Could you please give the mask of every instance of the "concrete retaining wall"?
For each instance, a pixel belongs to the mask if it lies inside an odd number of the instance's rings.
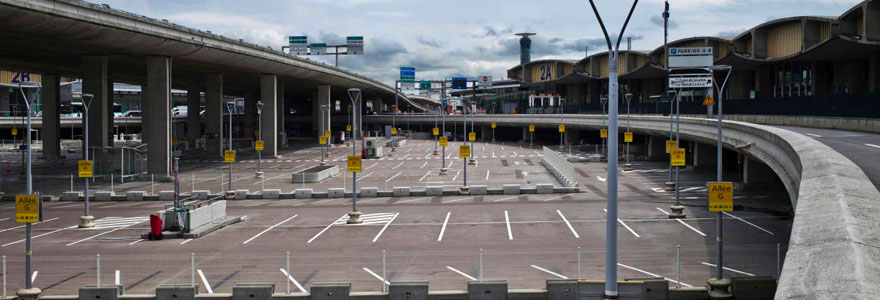
[[[189,224],[191,230],[195,229],[212,222],[226,217],[226,200],[220,200],[218,201],[213,201],[211,205],[203,206],[189,212]]]

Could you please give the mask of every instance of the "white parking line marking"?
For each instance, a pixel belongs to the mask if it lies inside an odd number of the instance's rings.
[[[181,242],[180,245],[183,245],[193,240],[192,238],[188,239],[187,239]]]
[[[546,269],[535,265],[531,265],[531,267],[544,272],[558,277],[562,279],[569,279],[568,277]]]
[[[608,179],[598,176],[597,175],[597,180],[604,182]]]
[[[298,215],[294,215],[282,221],[271,226],[243,242],[242,243],[242,244],[246,244],[250,242],[258,237],[284,223],[285,223],[294,218]]]
[[[515,195],[517,196],[513,196],[502,198],[496,199],[492,201],[494,202],[499,202],[508,200],[520,197],[522,195]]]
[[[470,280],[474,281],[478,280],[475,278],[465,273],[450,266],[446,266],[447,269],[456,273]]]
[[[396,169],[401,166],[404,162],[402,160],[399,164],[392,168],[392,169]]]
[[[374,167],[380,163],[377,162],[365,168],[365,170],[367,170],[373,167]]]
[[[505,219],[509,240],[512,240],[513,238],[510,222],[509,217],[508,211],[506,209],[505,212]]]
[[[338,220],[333,222],[326,227],[314,236],[309,240],[308,239],[307,244],[310,243],[317,238],[336,223],[339,220],[341,220],[347,216],[348,215],[343,215],[343,216],[338,219]]]
[[[282,268],[280,268],[280,270],[284,275],[288,277],[288,278],[296,287],[298,289],[303,293],[307,293],[307,292],[301,284],[286,270]]]
[[[724,214],[728,216],[732,217],[745,223],[754,227],[767,233],[771,235],[774,235],[774,233],[768,230],[756,225],[741,218],[726,212],[721,212]]]
[[[804,133],[806,134],[817,138],[821,138],[822,136],[817,134],[809,133]]]
[[[637,233],[625,223],[619,218],[616,220],[623,226],[631,232],[635,237],[640,238],[640,235]],[[603,209],[603,211],[607,213],[607,209]]]
[[[144,239],[139,239],[133,242],[128,244],[129,245],[133,245],[138,243],[144,241]]]
[[[618,266],[619,266],[639,272],[647,275],[659,278],[663,278],[671,282],[675,283],[679,283],[684,286],[688,287],[692,287],[692,286],[683,282],[681,282],[665,277],[652,273],[633,267],[619,263],[618,262]]]
[[[92,236],[73,242],[67,244],[66,246],[70,246],[99,237],[116,231],[126,227],[120,227],[115,229],[114,229],[101,233]]]
[[[403,172],[398,172],[398,173],[389,178],[384,181],[387,182],[388,182],[392,180],[401,174]]]
[[[386,223],[380,231],[374,238],[372,241],[372,242],[376,242],[379,238],[393,221],[394,221],[399,214],[400,213],[395,213],[393,217]]]
[[[707,235],[686,223],[680,219],[676,219],[678,222],[696,232],[702,236],[706,236]],[[658,207],[656,209],[662,212],[667,215],[671,214],[662,209]]]
[[[549,198],[541,200],[544,201],[549,201],[561,198],[572,195],[574,195],[574,193],[569,193],[571,194],[566,194],[559,196]]]
[[[756,275],[749,273],[737,270],[722,266],[722,269],[737,273],[753,277]],[[717,265],[706,262],[701,262],[701,264],[709,266],[714,268]]]
[[[207,280],[202,270],[200,269],[197,270],[197,271],[208,293],[209,294],[213,294],[213,290]]]
[[[358,177],[357,180],[359,181],[364,179],[374,174],[372,171],[371,173],[369,173],[361,177]]]
[[[460,170],[456,172],[456,174],[452,179],[452,181],[455,181],[460,174],[461,172]]]
[[[487,170],[485,180],[487,180],[488,182],[490,174],[490,170]]]
[[[419,198],[412,199],[400,201],[395,202],[395,204],[404,203],[414,202],[417,201],[426,199],[430,199],[434,197],[421,197]]]
[[[465,197],[452,200],[446,201],[441,202],[444,204],[458,202],[475,198],[478,196],[468,196],[470,197]]]
[[[880,149],[880,145],[870,144],[864,144],[867,146],[876,148]]]
[[[370,274],[381,281],[383,281],[386,285],[390,285],[390,282],[382,278],[382,277],[375,273],[371,270],[365,267],[362,268],[362,269]]]
[[[32,274],[31,283],[35,282],[35,280],[37,277],[39,271],[34,271]]]
[[[451,212],[448,212],[442,225],[441,230],[437,239],[438,242],[443,240],[442,239],[444,234],[451,214]]]
[[[419,180],[419,182],[423,181],[429,174],[430,176],[430,171],[429,171],[425,173],[426,174],[422,176]]]
[[[121,280],[120,277],[120,272],[119,270],[115,270],[115,282],[114,280],[115,285],[120,285]]]
[[[61,229],[56,229],[56,230],[45,233],[31,237],[31,239],[33,239],[44,236],[52,234],[57,232],[62,231],[69,228],[59,228]],[[7,246],[17,244],[26,241],[26,239],[22,239],[16,241],[7,243],[2,245],[2,247],[6,247]]]
[[[13,227],[1,230],[0,231],[1,232],[22,228],[23,228],[27,225],[22,225],[14,227]],[[33,223],[33,225],[39,224],[52,221],[59,219],[59,217],[54,217],[56,218],[49,219],[44,221]]]
[[[579,235],[573,227],[568,220],[563,214],[560,210],[556,210],[559,215],[563,220],[574,236],[575,238],[579,238]]]
[[[427,164],[427,162],[428,164],[427,159],[419,169],[423,169]]]

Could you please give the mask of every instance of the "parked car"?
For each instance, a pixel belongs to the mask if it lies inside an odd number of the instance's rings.
[[[186,106],[176,106],[171,110],[172,114],[172,118],[186,118],[188,114],[188,107]]]
[[[130,110],[123,113],[123,117],[140,117],[141,115],[141,111],[139,110]]]

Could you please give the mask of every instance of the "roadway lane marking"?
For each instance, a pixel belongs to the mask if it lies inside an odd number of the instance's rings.
[[[69,243],[65,246],[70,246],[99,237],[116,231],[125,228],[129,226],[124,226],[126,227],[121,227],[114,229],[85,238],[74,242]]]
[[[357,178],[358,181],[362,180],[374,174],[372,171],[371,173],[369,173],[361,177]]]
[[[34,271],[32,274],[31,279],[31,283],[35,282],[35,280],[37,277],[39,271]]]
[[[597,180],[604,182],[608,179],[598,176],[597,175]]]
[[[365,168],[364,170],[367,170],[373,167],[374,167],[380,163],[377,162]]]
[[[430,171],[429,171],[425,173],[426,174],[422,176],[418,181],[421,182],[428,176],[430,175]]]
[[[634,235],[635,237],[640,238],[640,235],[638,234],[631,228],[619,218],[617,218],[617,221]],[[607,213],[607,209],[603,209],[603,211]]]
[[[558,277],[562,279],[569,279],[568,277],[560,274],[535,265],[531,265],[531,267],[544,272]]]
[[[396,169],[401,166],[404,162],[401,161],[399,164],[392,168],[393,169],[391,170]]]
[[[386,285],[390,285],[390,282],[382,278],[382,277],[375,273],[371,270],[365,267],[362,268],[362,269],[379,280],[384,282]]]
[[[737,270],[722,266],[722,269],[741,274],[746,275],[752,277],[756,276],[753,274]],[[709,266],[714,268],[718,266],[714,265],[716,264],[712,264],[707,262],[701,262],[701,264]]]
[[[340,220],[342,220],[348,215],[344,215],[338,219],[330,224],[314,236],[309,240],[308,239],[307,244],[311,243],[311,242],[317,238],[335,224]]]
[[[438,242],[442,241],[443,236],[445,232],[451,213],[452,212],[448,212],[443,223],[437,240]]]
[[[822,136],[817,134],[809,133],[804,133],[807,135],[812,136],[817,138],[821,138]]]
[[[475,278],[465,273],[450,266],[446,266],[447,269],[456,273],[470,280],[474,281],[478,280]]]
[[[728,216],[732,217],[745,223],[754,227],[767,233],[771,235],[774,235],[774,233],[768,230],[756,225],[741,218],[726,212],[721,212],[724,214]]]
[[[0,231],[1,232],[22,228],[23,228],[27,225],[22,225],[14,227],[13,227],[1,230]],[[53,221],[59,219],[59,217],[54,217],[56,218],[49,219],[44,221],[33,223],[33,225]]]
[[[427,160],[423,163],[423,165],[419,167],[419,169],[423,169],[427,164],[428,163]]]
[[[570,230],[574,236],[574,237],[579,239],[579,235],[570,223],[568,219],[563,215],[560,210],[556,210],[559,215],[565,223]]]
[[[293,284],[294,282],[295,287],[301,291],[303,293],[307,293],[307,292],[301,284],[286,270],[282,268],[280,268],[280,270]]]
[[[618,266],[622,267],[642,273],[651,276],[659,278],[663,278],[671,282],[675,283],[679,283],[684,286],[688,287],[692,287],[692,286],[683,282],[681,282],[665,277],[652,273],[633,267],[619,263],[618,262]]]
[[[870,144],[864,144],[867,146],[880,149],[880,145]]]
[[[509,217],[508,211],[506,209],[504,213],[505,215],[505,219],[509,240],[512,240],[513,238],[510,222]]]
[[[61,228],[53,231],[52,231],[38,235],[32,237],[31,239],[35,239],[40,237],[48,235],[61,231],[68,229],[69,228]],[[16,241],[7,243],[2,245],[2,247],[6,247],[7,246],[12,245],[26,241],[26,239],[22,239]]]
[[[453,177],[451,181],[453,181],[454,182],[460,174],[462,172],[460,171],[461,170],[457,171],[455,176]]]
[[[487,180],[488,182],[490,174],[490,170],[487,170],[485,180]]]
[[[192,238],[188,239],[187,239],[181,242],[180,245],[183,245],[193,240]]]
[[[574,193],[568,193],[570,194],[566,194],[559,196],[553,197],[541,200],[544,201],[549,201],[561,198],[572,195],[576,194]]]
[[[197,270],[197,271],[201,279],[201,280],[205,286],[206,289],[209,294],[213,294],[213,290],[207,280],[202,270],[200,269]]]
[[[242,243],[242,244],[246,244],[267,232],[279,226],[284,223],[285,223],[294,218],[298,215],[294,215],[282,221],[271,226],[243,242]]]
[[[697,229],[686,223],[680,219],[674,219],[676,220],[683,225],[687,227],[696,232],[702,236],[706,237],[706,234]],[[671,214],[670,213],[658,207],[656,209],[662,212],[667,215]]]
[[[372,242],[376,242],[379,238],[389,226],[396,218],[399,214],[400,213],[395,213],[393,217],[386,223],[380,231],[374,238],[372,241]]]
[[[402,172],[398,172],[398,173],[389,178],[385,180],[386,183],[389,182],[398,176],[401,175]]]

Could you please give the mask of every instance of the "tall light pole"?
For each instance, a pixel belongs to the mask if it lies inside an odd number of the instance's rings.
[[[358,116],[359,101],[361,96],[361,90],[357,88],[349,88],[347,91],[352,103],[352,124],[355,124],[352,130],[352,155],[358,155],[356,152],[357,145],[358,129],[363,130],[356,124],[359,124],[357,116]],[[360,218],[360,213],[357,209],[357,172],[352,172],[352,210],[349,214],[349,219],[347,220],[347,224],[359,224],[363,222]]]
[[[82,145],[83,153],[83,161],[89,161],[88,134],[88,114],[90,103],[94,98],[93,94],[84,93],[80,96],[83,103],[83,146]],[[90,228],[94,227],[94,222],[93,224],[94,217],[90,215],[89,186],[89,177],[84,177],[84,215],[80,217],[80,221],[79,228]]]
[[[630,134],[630,122],[631,118],[630,109],[630,104],[633,94],[629,93],[625,93],[625,97],[627,109],[627,127],[626,132]],[[631,170],[632,166],[630,162],[630,146],[631,142],[626,142],[625,155],[625,159],[624,170]]]
[[[662,14],[664,21],[664,47],[665,67],[667,75],[664,87],[665,94],[669,104],[670,125],[669,130],[669,141],[673,140],[673,100],[669,97],[669,93],[667,88],[669,80],[669,62],[668,39],[668,20],[670,16],[669,11],[669,4],[666,0],[664,6],[664,11]],[[672,167],[670,163],[665,189],[665,191],[672,191],[676,189],[675,182],[672,181]]]
[[[321,121],[322,127],[328,123],[323,119],[328,115],[329,105],[320,105],[321,113],[322,111],[321,117]],[[326,146],[329,142],[327,136],[324,143],[320,145],[321,147],[321,158],[320,165],[324,166],[325,164],[326,166],[325,156],[326,158],[325,152]],[[324,131],[319,133],[322,135],[325,135],[326,137],[325,133],[327,129],[324,129]],[[326,150],[329,152],[329,149]],[[320,136],[319,139],[320,141]]]
[[[445,116],[447,111],[448,103],[446,99],[446,95],[445,91],[446,85],[446,80],[444,79],[442,84],[441,91],[441,95],[442,113],[441,111],[442,117],[442,124],[441,135],[445,138],[447,138],[447,144],[448,142],[448,137],[446,136],[445,125]],[[448,175],[448,170],[446,166],[445,161],[446,156],[445,151],[447,146],[442,146],[441,161],[441,167],[438,175]]]
[[[473,86],[473,95],[471,103],[468,105],[468,109],[469,109],[472,117],[471,120],[471,125],[469,133],[473,133],[475,136],[475,128],[474,124],[477,101],[476,88],[477,90],[477,83],[478,82],[474,81]],[[475,149],[474,144],[474,140],[470,140],[470,136],[468,133],[467,138],[470,142],[470,157],[468,163],[472,165],[476,165],[476,162],[474,154]],[[465,114],[468,112],[466,110]]]
[[[615,48],[612,48],[612,44],[604,24],[597,10],[593,0],[589,0],[591,7],[600,25],[607,43],[609,54],[609,120],[608,139],[609,143],[607,165],[607,191],[606,244],[605,287],[605,299],[618,299],[617,272],[617,242],[618,234],[617,230],[618,208],[618,167],[617,163],[618,126],[617,122],[618,106],[618,56],[620,42],[628,23],[639,0],[635,0],[628,14],[617,39]]]
[[[233,146],[232,129],[233,119],[232,117],[235,106],[235,102],[226,102],[226,105],[228,113],[228,151],[233,151]],[[227,187],[226,196],[228,199],[234,195],[234,191],[232,187],[232,168],[233,162],[228,162],[228,183]]]
[[[732,66],[714,66],[712,69],[714,75],[714,70],[727,70],[724,81],[720,87],[718,95],[718,115],[717,119],[718,139],[716,147],[717,147],[717,157],[716,182],[722,182],[722,141],[723,137],[722,122],[722,108],[723,92],[730,75],[732,72]],[[722,227],[722,212],[718,212],[716,220],[717,234],[716,243],[717,261],[715,282],[722,282],[722,285],[726,285],[730,283],[724,280],[723,273],[723,260]],[[717,87],[717,82],[713,79],[713,85]],[[710,278],[710,286],[712,282]]]
[[[262,142],[262,133],[263,135],[262,126],[262,112],[263,104],[262,100],[257,102],[258,122],[258,133],[257,137],[258,141]],[[258,166],[256,174],[256,178],[263,178],[263,173],[261,165],[262,155],[262,150],[257,150],[258,158]]]
[[[606,124],[607,120],[606,115],[606,106],[608,102],[607,98],[603,99],[599,99],[602,107],[602,129],[607,129],[607,125]],[[607,136],[605,137],[600,137],[601,139],[601,148],[602,152],[601,155],[606,157],[607,159],[606,144],[605,144]]]
[[[31,106],[24,90],[26,88],[40,88],[42,84],[35,82],[23,82],[19,84],[19,90],[22,96],[27,109],[26,143],[27,147],[26,160],[26,192],[28,196],[33,194],[32,180],[31,139]],[[32,229],[31,223],[26,223],[26,252],[25,289],[17,291],[19,298],[26,299],[36,299],[36,296],[41,292],[40,289],[32,287],[32,279],[31,275],[32,271]]]
[[[391,140],[392,152],[396,152],[396,148],[395,139],[397,129],[396,124],[396,116],[399,108],[398,104],[398,96],[400,89],[398,88],[399,80],[396,80],[395,83],[394,87],[395,95],[395,104],[393,105],[392,116],[392,127],[394,132],[392,132]]]

